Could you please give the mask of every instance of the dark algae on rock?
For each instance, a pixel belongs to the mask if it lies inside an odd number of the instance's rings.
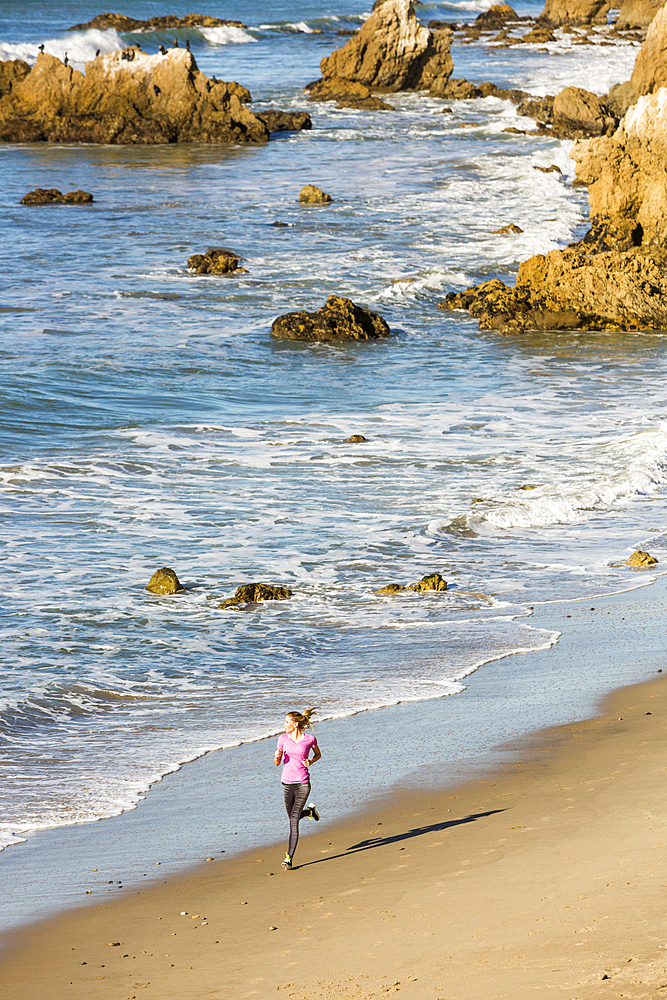
[[[241,606],[250,603],[256,603],[266,601],[286,600],[293,596],[293,592],[289,588],[263,583],[250,583],[239,586],[236,591],[234,597],[224,600],[218,607],[222,609]]]
[[[271,332],[274,336],[291,340],[333,342],[372,340],[390,337],[391,333],[388,325],[383,318],[376,313],[358,306],[349,299],[336,296],[329,296],[324,306],[314,312],[301,311],[289,313],[277,318],[272,325]]]

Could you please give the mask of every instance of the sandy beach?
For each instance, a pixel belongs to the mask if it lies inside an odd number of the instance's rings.
[[[82,998],[155,1000],[202,997],[376,998],[395,992],[408,999],[479,1000],[489,997],[646,997],[667,988],[664,909],[666,820],[664,794],[667,741],[667,691],[662,674],[653,680],[621,689],[606,699],[600,714],[586,720],[541,731],[501,754],[484,778],[448,785],[445,768],[424,754],[422,782],[409,781],[337,824],[306,824],[292,873],[280,869],[282,845],[264,846],[228,860],[218,858],[158,885],[131,887],[123,898],[74,910],[19,932],[1,963],[0,999]],[[614,600],[624,612],[652,592],[654,608],[659,586]],[[626,645],[626,659],[636,654]]]

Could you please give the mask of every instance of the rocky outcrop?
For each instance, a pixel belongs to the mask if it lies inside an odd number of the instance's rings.
[[[613,5],[607,0],[546,0],[544,12],[541,16],[541,20],[547,21],[554,25],[571,24],[587,25],[594,24],[605,24],[607,20],[607,14]]]
[[[236,20],[223,20],[212,16],[193,13],[180,18],[175,15],[154,16],[146,20],[139,20],[122,14],[110,13],[104,13],[95,17],[91,21],[75,25],[66,30],[75,31],[83,31],[91,29],[105,30],[113,29],[121,33],[140,31],[150,31],[196,27],[216,27],[228,25],[244,28],[247,26]]]
[[[483,31],[497,31],[503,29],[508,22],[517,22],[521,20],[518,14],[507,4],[495,4],[488,9],[477,16],[474,23],[476,27]]]
[[[204,254],[194,254],[188,260],[188,268],[199,274],[214,274],[221,275],[234,272],[241,273],[247,273],[246,269],[240,267],[241,257],[230,250],[223,248],[211,248]]]
[[[321,102],[330,101],[335,101],[339,109],[348,108],[358,110],[394,110],[394,107],[373,94],[370,88],[356,81],[345,80],[340,78],[329,78],[316,81],[308,85],[306,89],[309,95],[308,100]]]
[[[37,188],[32,191],[27,193],[21,200],[20,204],[29,205],[62,204],[91,204],[94,200],[93,194],[80,190],[71,191],[64,194],[57,189],[45,189]]]
[[[518,113],[527,117],[532,117],[542,126],[548,128],[549,133],[561,139],[574,139],[613,133],[619,121],[609,108],[597,95],[578,87],[567,87],[554,97],[548,95],[542,98],[523,100],[518,107]]]
[[[618,31],[622,31],[635,28],[647,28],[651,23],[660,9],[664,6],[664,0],[624,0],[620,5],[619,15],[614,28]]]
[[[441,592],[447,590],[447,583],[438,572],[424,576],[420,581],[406,586],[394,583],[387,585],[376,592],[379,595],[392,595],[406,590],[418,592]]]
[[[350,299],[330,295],[323,307],[312,313],[301,311],[287,314],[276,319],[272,325],[271,332],[274,336],[287,339],[305,341],[339,342],[357,340],[375,340],[391,336],[389,326],[378,314],[355,305]]]
[[[663,88],[656,93],[642,98],[628,111],[614,135],[576,143],[571,153],[577,164],[577,180],[588,186],[591,216],[592,238],[600,245],[621,249],[638,246],[664,246],[667,235],[667,186],[665,172],[667,153],[667,89]]]
[[[270,133],[274,133],[286,131],[312,130],[312,120],[310,116],[307,112],[287,112],[279,110],[266,110],[268,111],[255,112],[256,116],[265,123]]]
[[[161,595],[169,595],[178,593],[184,590],[174,570],[167,567],[163,567],[154,573],[146,587],[149,592]]]
[[[238,83],[213,82],[199,71],[193,55],[185,49],[171,49],[164,55],[148,56],[134,47],[98,57],[86,63],[86,76],[52,56],[42,52],[32,70],[24,71],[25,64],[0,63],[0,140],[7,142],[47,141],[124,144],[129,143],[150,144],[184,142],[259,142],[268,140],[269,128],[244,105],[250,101],[250,93]]]
[[[658,560],[647,552],[642,550],[635,550],[625,562],[625,564],[634,568],[647,568],[658,564]]]
[[[323,80],[307,86],[312,99],[326,99],[322,93],[348,93],[351,84],[360,84],[370,92],[388,93],[406,90],[426,90],[435,96],[442,96],[453,67],[450,51],[452,33],[450,29],[430,30],[419,23],[411,0],[385,0],[375,6],[374,10],[357,35],[342,47],[323,59],[320,64]]]
[[[293,592],[288,588],[261,583],[250,583],[238,587],[234,596],[223,601],[218,607],[222,609],[253,603],[268,601],[285,600],[293,596]]]
[[[331,204],[333,200],[331,196],[315,185],[307,184],[301,190],[298,199],[300,203],[311,204]]]
[[[630,80],[611,88],[607,98],[608,105],[618,114],[622,116],[640,97],[653,93],[660,88],[667,86],[667,62],[664,57],[664,53],[667,48],[667,7],[662,7],[655,16],[648,29],[646,38],[637,56]]]

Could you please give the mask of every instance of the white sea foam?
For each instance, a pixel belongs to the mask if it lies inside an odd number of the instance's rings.
[[[66,53],[70,63],[82,69],[85,62],[94,58],[98,49],[104,54],[124,48],[122,41],[115,30],[111,29],[103,31],[91,29],[80,32],[71,32],[61,37],[45,39],[43,43],[45,52],[64,61]],[[22,60],[33,66],[39,54],[39,43],[22,42],[13,44],[0,41],[0,61]]]
[[[250,33],[242,28],[230,25],[209,28],[203,27],[199,29],[203,37],[212,45],[244,44],[258,41]]]

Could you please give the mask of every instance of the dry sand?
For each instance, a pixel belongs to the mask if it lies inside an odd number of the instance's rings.
[[[0,966],[0,1000],[170,1000],[174,998],[375,998],[397,993],[405,1000],[486,1000],[490,998],[639,998],[667,996],[667,808],[664,801],[667,760],[667,686],[661,678],[615,693],[595,719],[546,731],[527,741],[523,758],[485,780],[431,792],[400,789],[356,818],[302,840],[293,872],[281,870],[282,845],[264,848],[236,859],[212,861],[192,873],[100,905],[74,911],[21,932]]]

